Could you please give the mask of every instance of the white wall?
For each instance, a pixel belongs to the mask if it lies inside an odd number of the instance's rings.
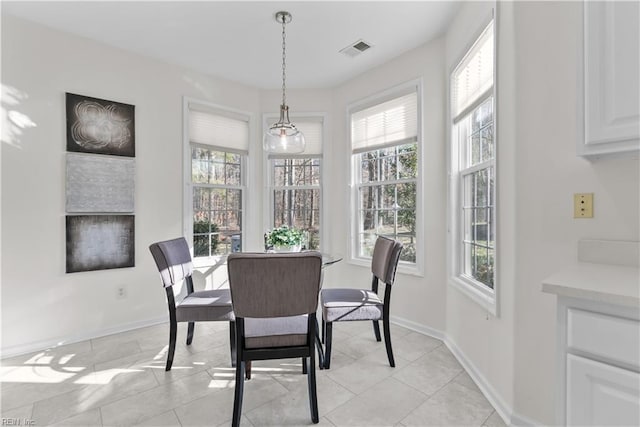
[[[424,210],[418,220],[424,224],[424,248],[421,260],[424,264],[424,277],[398,272],[393,292],[391,314],[395,320],[417,329],[441,335],[445,328],[445,250],[445,202],[446,182],[444,124],[445,81],[444,66],[444,40],[437,39],[402,55],[341,85],[334,90],[332,171],[329,184],[332,209],[329,216],[332,250],[347,256],[351,218],[349,196],[349,169],[350,153],[348,137],[347,106],[351,104],[398,85],[417,79],[422,79],[423,89],[423,135],[421,176],[423,187]],[[370,268],[342,262],[328,270],[325,282],[328,286],[351,284],[366,287],[370,286]]]
[[[517,249],[515,367],[515,405],[519,412],[546,424],[554,423],[554,398],[551,392],[555,386],[555,332],[556,302],[554,296],[540,293],[540,282],[551,273],[576,260],[578,240],[584,238],[623,240],[639,240],[640,170],[637,156],[591,162],[576,156],[578,97],[578,74],[581,69],[578,55],[581,43],[582,2],[519,2],[515,4],[514,24],[516,28],[517,108]],[[572,219],[573,193],[594,192],[594,219]]]
[[[12,109],[28,116],[37,126],[26,130],[8,126],[3,116],[2,165],[2,345],[4,355],[62,342],[69,342],[167,317],[166,302],[156,269],[147,248],[151,242],[182,235],[182,95],[188,96],[251,112],[259,111],[259,94],[257,90],[212,78],[156,61],[150,60],[80,38],[67,35],[8,16],[2,15],[2,116]],[[136,235],[136,268],[65,274],[65,91],[132,104],[136,107]],[[125,285],[128,294],[125,299],[116,299],[116,288]]]

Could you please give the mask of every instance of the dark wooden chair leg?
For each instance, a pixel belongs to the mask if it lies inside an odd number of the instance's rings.
[[[395,363],[393,354],[391,341],[390,334],[390,327],[388,317],[383,318],[383,325],[385,344],[389,363],[391,367],[395,367]]]
[[[230,320],[229,325],[229,331],[230,345],[231,359],[231,363],[232,367],[236,367],[236,331],[235,322]]]
[[[234,402],[233,410],[232,427],[240,427],[240,422],[242,409],[243,393],[245,369],[245,362],[243,361],[237,360],[236,363],[237,364],[236,369],[235,381]]]
[[[307,366],[307,358],[302,357],[302,374],[306,374],[308,373]]]
[[[250,360],[245,362],[245,378],[250,381],[252,374],[251,370],[252,366],[252,361]]]
[[[186,345],[191,345],[193,338],[194,332],[195,322],[188,322],[188,326],[187,335]]]
[[[309,395],[310,409],[312,421],[315,424],[319,423],[319,415],[317,399],[316,381],[315,362],[315,353],[314,349],[315,341],[310,344],[310,354],[309,358],[305,359],[305,366],[307,362],[309,363],[308,370],[308,391]]]
[[[322,321],[321,339],[322,344],[326,343],[325,342],[325,322],[324,317]]]
[[[325,369],[330,369],[331,352],[332,342],[332,322],[326,322],[325,331],[325,344],[324,365]]]
[[[165,371],[170,371],[171,369],[174,357],[176,343],[177,329],[177,322],[173,321],[170,321],[170,338],[166,364]]]
[[[376,340],[376,341],[380,342],[381,340],[381,336],[380,332],[379,325],[378,321],[374,320],[373,322],[372,320],[374,332]]]

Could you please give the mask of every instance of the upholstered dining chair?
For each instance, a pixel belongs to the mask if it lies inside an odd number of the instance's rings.
[[[246,364],[254,360],[260,360],[302,357],[306,366],[311,417],[313,423],[319,423],[316,388],[315,358],[314,354],[317,329],[316,313],[321,282],[322,255],[318,252],[311,251],[298,253],[233,253],[228,256],[227,263],[230,289],[235,314],[236,330],[236,367],[234,405],[232,423],[234,427],[239,426],[241,416]]]
[[[191,345],[196,321],[225,321],[230,322],[229,328],[232,366],[235,362],[235,330],[234,317],[229,289],[222,289],[194,291],[192,275],[193,269],[191,256],[188,245],[183,237],[151,244],[149,248],[159,271],[166,292],[170,321],[170,338],[165,371],[171,370],[175,351],[177,328],[177,322],[188,322],[186,345]],[[186,286],[187,295],[176,304],[175,295],[179,294],[183,282]]]
[[[325,342],[324,363],[324,368],[329,370],[332,347],[332,330],[334,322],[347,321],[372,321],[375,336],[377,341],[381,341],[379,326],[379,319],[383,322],[385,345],[390,366],[395,367],[393,352],[391,342],[389,320],[389,312],[392,286],[394,282],[396,270],[403,244],[394,240],[381,236],[376,239],[371,263],[372,279],[371,290],[350,288],[329,288],[321,290],[322,316],[322,334]],[[384,301],[378,296],[378,287],[380,280],[385,284]]]

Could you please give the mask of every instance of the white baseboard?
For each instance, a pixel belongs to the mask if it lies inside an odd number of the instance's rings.
[[[117,326],[94,331],[70,337],[66,337],[55,339],[46,340],[2,348],[0,354],[2,359],[44,350],[63,345],[71,344],[131,330],[163,323],[168,321],[168,314],[161,317],[122,324]]]
[[[444,342],[451,352],[473,380],[481,391],[496,410],[500,416],[507,425],[514,425],[512,419],[513,409],[506,403],[502,397],[486,379],[475,366],[466,356],[448,335]]]
[[[543,425],[543,424],[537,421],[531,419],[522,415],[515,413],[513,413],[511,417],[511,425],[516,426],[530,427]]]
[[[422,324],[405,319],[400,317],[394,316],[390,316],[390,323],[394,324],[431,337],[444,341],[445,339],[445,335],[442,331],[432,328],[426,326]]]
[[[514,412],[512,407],[508,405],[502,397],[480,372],[470,360],[450,337],[443,332],[409,320],[391,315],[390,319],[391,323],[443,341],[447,347],[476,384],[483,394],[496,410],[496,411],[507,425],[516,426],[525,426],[525,427],[542,425],[541,423],[521,415]]]

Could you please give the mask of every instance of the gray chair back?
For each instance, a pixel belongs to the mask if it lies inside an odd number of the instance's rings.
[[[155,261],[161,276],[164,287],[167,288],[177,284],[181,284],[184,279],[191,276],[193,272],[193,268],[192,261],[188,245],[184,237],[151,244],[149,248]]]
[[[391,239],[381,236],[379,236],[376,241],[374,248],[372,259],[371,270],[374,276],[388,285],[392,285],[395,279],[395,275],[400,254],[402,247],[401,243]]]
[[[318,295],[321,285],[322,256],[319,252],[312,251],[296,253],[232,253],[227,258],[229,282],[233,307],[236,317],[251,318],[262,318],[295,316],[304,314],[315,313],[318,303]]]

